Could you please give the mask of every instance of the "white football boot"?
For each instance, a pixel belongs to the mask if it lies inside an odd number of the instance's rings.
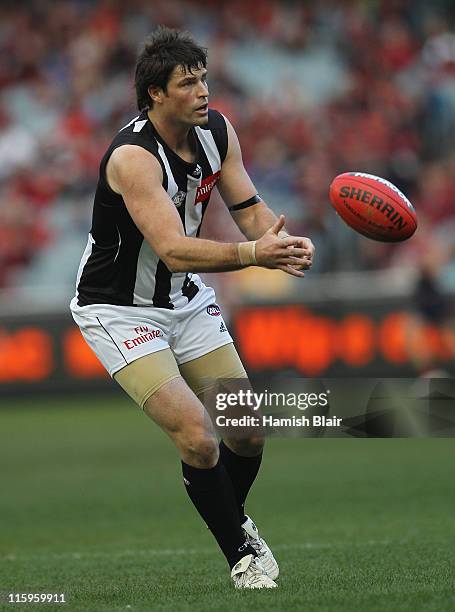
[[[272,580],[276,580],[279,574],[279,567],[269,547],[264,540],[259,535],[257,527],[249,516],[245,515],[247,519],[241,526],[246,536],[248,543],[253,547],[257,554],[261,564],[267,574]]]
[[[266,573],[258,559],[251,554],[250,554],[243,557],[233,568],[231,572],[231,576],[233,580],[236,589],[251,589],[274,588],[278,586]]]

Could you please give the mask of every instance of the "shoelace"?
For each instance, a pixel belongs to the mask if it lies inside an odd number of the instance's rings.
[[[266,553],[264,552],[266,551],[261,551],[261,549],[263,545],[263,540],[260,538],[257,539],[249,537],[247,538],[249,543],[258,554],[260,556]]]
[[[260,582],[263,575],[262,569],[258,566],[253,559],[246,571],[243,573],[241,581],[243,584],[248,581],[253,584]]]

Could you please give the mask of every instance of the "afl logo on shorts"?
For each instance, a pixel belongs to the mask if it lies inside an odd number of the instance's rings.
[[[216,317],[221,315],[221,311],[219,306],[215,304],[212,304],[207,307],[207,314],[211,316],[216,316]]]

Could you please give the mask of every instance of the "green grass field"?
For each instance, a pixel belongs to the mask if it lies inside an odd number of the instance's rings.
[[[454,572],[455,562],[455,494],[454,483],[455,445],[453,439],[270,439],[261,474],[252,492],[247,509],[276,553],[281,569],[278,589],[270,591],[235,592],[223,557],[191,505],[181,481],[180,464],[169,440],[126,398],[94,397],[5,402],[0,411],[1,450],[0,541],[0,610],[34,609],[87,611],[231,611],[296,610],[337,612],[455,610]],[[7,604],[8,593],[66,593],[67,604]]]

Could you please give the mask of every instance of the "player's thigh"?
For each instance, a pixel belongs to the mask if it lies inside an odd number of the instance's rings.
[[[216,438],[210,417],[201,402],[188,387],[183,378],[179,377],[171,380],[163,386],[147,400],[144,406],[144,410],[173,440],[178,447],[182,449],[195,447]]]
[[[179,366],[183,377],[194,392],[200,399],[215,422],[217,414],[216,405],[216,396],[219,391],[237,393],[241,390],[245,391],[252,390],[247,374],[232,342],[212,351],[200,357]],[[253,456],[261,452],[264,445],[264,440],[262,428],[252,426],[248,428],[229,429],[227,432],[222,429],[217,431],[224,441],[233,451],[245,456]],[[241,409],[240,413],[235,412],[232,416],[239,417],[244,415],[257,416],[255,412],[246,407]]]
[[[200,357],[179,365],[180,371],[188,385],[198,397],[203,397],[206,391],[212,390],[217,381],[233,379],[248,379],[247,374],[233,343],[228,343],[205,354]]]
[[[209,452],[214,440],[214,431],[209,417],[203,405],[186,383],[181,376],[174,357],[170,349],[166,349],[145,356],[124,367],[114,375],[115,379],[130,396],[143,408],[145,413],[167,433],[181,451],[200,453]]]
[[[113,376],[116,381],[137,404],[144,409],[147,400],[168,382],[181,376],[176,362],[171,350],[168,348],[145,355],[128,364],[116,372]]]

